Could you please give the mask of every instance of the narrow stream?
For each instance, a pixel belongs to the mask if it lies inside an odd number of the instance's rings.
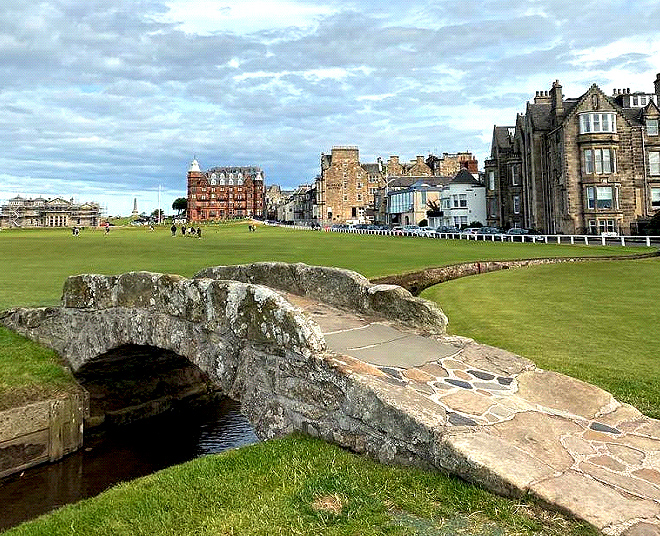
[[[57,508],[98,494],[119,482],[131,480],[198,457],[253,443],[258,440],[248,421],[240,412],[240,404],[225,398],[209,402],[191,404],[172,412],[104,432],[85,434],[83,449],[54,464],[46,464],[0,480],[0,532]]]

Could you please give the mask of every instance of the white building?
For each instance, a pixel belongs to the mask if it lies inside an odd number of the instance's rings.
[[[442,188],[441,199],[442,217],[434,218],[434,222],[429,221],[429,225],[442,225],[459,228],[466,227],[472,222],[486,223],[486,186],[480,182],[466,169],[461,169],[453,179]]]

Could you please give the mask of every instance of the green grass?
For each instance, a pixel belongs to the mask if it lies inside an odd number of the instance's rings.
[[[59,358],[53,351],[44,348],[4,328],[0,328],[0,411],[34,401],[43,400],[64,391],[68,391],[75,388],[76,384],[72,375],[63,367]]]
[[[450,319],[449,331],[523,355],[542,368],[555,370],[600,386],[613,394],[617,399],[630,403],[649,416],[660,418],[660,360],[657,347],[660,336],[660,314],[657,301],[660,294],[660,258],[645,260],[549,265],[493,273],[451,281],[427,289],[421,296],[438,302]]]
[[[202,241],[191,237],[171,237],[169,228],[164,227],[152,232],[146,227],[113,228],[107,237],[101,230],[86,229],[75,239],[68,230],[16,230],[0,232],[0,309],[21,305],[56,305],[59,301],[63,281],[69,275],[83,273],[112,274],[138,270],[144,270],[190,276],[208,266],[266,261],[303,262],[310,264],[336,266],[355,270],[370,278],[467,261],[562,256],[593,256],[650,251],[646,248],[629,248],[611,247],[453,241],[314,232],[260,226],[256,233],[248,233],[246,224],[212,226],[204,228]]]
[[[441,474],[381,465],[311,438],[294,436],[195,460],[111,489],[99,496],[59,510],[52,514],[8,531],[6,536],[67,535],[101,536],[174,534],[178,536],[259,535],[412,535],[443,536],[469,534],[486,536],[523,535],[597,535],[597,531],[543,511],[531,503],[523,501],[519,503],[494,496],[478,488]]]

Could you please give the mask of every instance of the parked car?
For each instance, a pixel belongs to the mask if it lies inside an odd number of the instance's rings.
[[[402,230],[404,234],[416,234],[416,233],[419,228],[419,226],[415,225],[406,225],[404,226],[403,226]]]
[[[447,226],[440,226],[436,228],[436,233],[460,233],[460,231],[457,227]]]
[[[515,228],[511,228],[505,233],[508,235],[524,235],[529,234],[529,231],[526,229],[514,227]]]
[[[429,237],[435,237],[435,229],[429,226],[423,226],[425,227],[420,227],[414,231],[416,235],[420,236]]]
[[[494,227],[485,226],[478,229],[476,234],[502,234],[501,230],[495,227]]]
[[[462,230],[461,229],[461,234],[477,234],[477,233],[480,228],[474,227],[468,227]]]

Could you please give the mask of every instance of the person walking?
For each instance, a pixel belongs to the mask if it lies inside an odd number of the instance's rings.
[[[198,239],[201,239],[202,237],[202,231],[201,227],[202,226],[198,227],[196,232],[197,234]]]
[[[176,234],[177,228],[175,224],[172,224],[171,229],[171,234],[173,237],[177,235]]]
[[[186,227],[187,226],[183,225],[181,227],[181,232],[182,236],[186,237]]]

